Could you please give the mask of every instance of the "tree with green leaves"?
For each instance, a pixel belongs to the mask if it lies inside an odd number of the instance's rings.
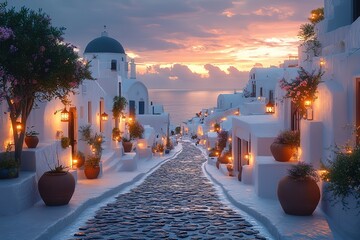
[[[64,42],[63,36],[65,28],[52,26],[50,17],[41,10],[35,11],[23,7],[18,11],[13,8],[8,8],[7,3],[0,3],[0,101],[6,102],[9,108],[9,113],[13,131],[15,150],[15,159],[20,162],[27,120],[34,106],[39,102],[43,102],[50,101],[54,99],[66,100],[70,94],[76,94],[76,91],[84,79],[92,79],[88,64],[80,60],[74,46]],[[23,126],[21,131],[17,132],[16,124],[19,120]]]
[[[113,99],[113,105],[112,110],[113,116],[115,120],[115,127],[119,127],[118,124],[119,119],[125,109],[127,105],[127,101],[125,97],[115,96]]]
[[[307,19],[311,22],[310,23],[301,24],[300,29],[298,36],[302,42],[301,46],[306,46],[305,54],[306,53],[307,53],[309,59],[309,54],[311,53],[315,56],[319,56],[321,48],[321,44],[317,38],[317,36],[315,30],[315,26],[316,24],[324,19],[324,9],[322,8],[318,8],[311,11],[311,17]]]

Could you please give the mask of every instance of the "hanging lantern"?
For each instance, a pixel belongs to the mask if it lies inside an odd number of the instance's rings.
[[[69,113],[66,108],[66,106],[61,112],[61,122],[68,122],[69,120]]]
[[[310,99],[306,99],[304,102],[304,106],[307,108],[311,107],[312,105],[312,100]]]
[[[273,104],[270,100],[266,105],[266,113],[269,114],[274,114],[275,112],[275,107],[274,102]]]
[[[108,114],[104,112],[101,114],[101,120],[103,121],[107,121],[108,119]]]

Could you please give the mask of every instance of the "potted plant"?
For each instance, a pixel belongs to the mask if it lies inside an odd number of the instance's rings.
[[[68,137],[61,137],[61,146],[64,150],[65,149],[68,147],[69,147],[70,143],[70,138]]]
[[[39,135],[39,133],[33,129],[35,127],[33,126],[29,127],[28,127],[26,132],[25,133],[25,144],[26,144],[28,148],[36,148],[39,142],[39,139],[37,135]]]
[[[227,169],[229,173],[229,176],[234,176],[234,175],[233,171],[234,173],[234,168],[232,163],[228,163],[227,165]]]
[[[38,189],[41,197],[44,202],[47,206],[55,206],[64,205],[68,204],[74,192],[75,188],[75,180],[72,174],[68,172],[68,167],[61,165],[57,155],[57,163],[52,169],[50,166],[50,171],[45,172],[40,178],[38,182]]]
[[[112,139],[113,141],[117,141],[120,142],[121,140],[121,133],[122,133],[118,127],[114,127],[112,131]]]
[[[164,144],[160,143],[159,142],[156,146],[156,152],[160,154],[160,155],[164,153],[165,148]]]
[[[299,162],[298,164],[292,166],[288,171],[288,175],[284,177],[279,181],[277,191],[278,198],[282,207],[286,214],[294,215],[303,216],[311,215],[314,211],[319,203],[320,197],[320,190],[317,184],[319,177],[315,169],[309,164],[303,162]]]
[[[6,179],[13,178],[17,178],[19,173],[19,166],[18,161],[15,160],[15,155],[13,151],[11,151],[12,146],[10,145],[12,144],[8,144],[5,152],[0,153],[0,179]]]
[[[122,143],[124,151],[125,152],[131,152],[133,144],[131,141],[131,139],[126,137],[122,137]]]
[[[338,151],[339,149],[335,151],[336,157],[334,161],[330,162],[330,166],[326,168],[326,172],[320,176],[326,183],[325,187],[326,191],[330,193],[330,200],[334,202],[341,202],[344,209],[348,209],[350,204],[349,203],[350,199],[354,199],[356,203],[354,207],[360,211],[360,147],[358,144],[354,149],[350,148],[344,150],[346,151]]]
[[[130,139],[134,139],[141,138],[143,137],[144,129],[142,125],[137,121],[136,120],[134,121],[133,122],[129,124],[129,131]]]
[[[297,153],[297,149],[300,145],[300,135],[299,131],[295,131],[287,130],[281,132],[270,146],[270,150],[276,161],[285,162],[289,161],[293,155]]]
[[[94,154],[88,156],[85,162],[84,169],[85,176],[89,179],[96,179],[98,176],[100,172],[100,156]]]

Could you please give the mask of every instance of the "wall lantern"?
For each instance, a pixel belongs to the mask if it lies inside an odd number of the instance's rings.
[[[66,108],[66,106],[61,112],[61,122],[68,122],[69,120],[69,113]]]
[[[326,62],[325,61],[322,57],[320,60],[320,67],[324,67]]]
[[[16,128],[17,132],[21,132],[21,131],[23,128],[23,126],[21,122],[16,122]]]
[[[72,169],[77,169],[78,160],[76,159],[72,159]]]
[[[101,120],[103,121],[107,121],[108,119],[108,114],[104,112],[101,114]]]
[[[266,113],[269,114],[274,114],[275,112],[275,106],[273,102],[271,101],[269,101],[266,105]]]
[[[306,109],[306,119],[309,120],[313,120],[313,112],[312,101],[311,99],[307,99],[304,101],[304,105]]]

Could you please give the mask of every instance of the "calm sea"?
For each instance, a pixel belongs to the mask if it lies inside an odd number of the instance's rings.
[[[188,120],[195,116],[195,113],[199,112],[203,109],[207,108],[216,107],[217,103],[217,98],[219,94],[226,94],[233,93],[233,90],[225,90],[221,91],[215,90],[208,90],[204,91],[200,90],[189,90],[167,89],[149,89],[149,99],[154,103],[163,105],[166,112],[170,113],[171,123],[174,125],[180,125],[180,123]]]

